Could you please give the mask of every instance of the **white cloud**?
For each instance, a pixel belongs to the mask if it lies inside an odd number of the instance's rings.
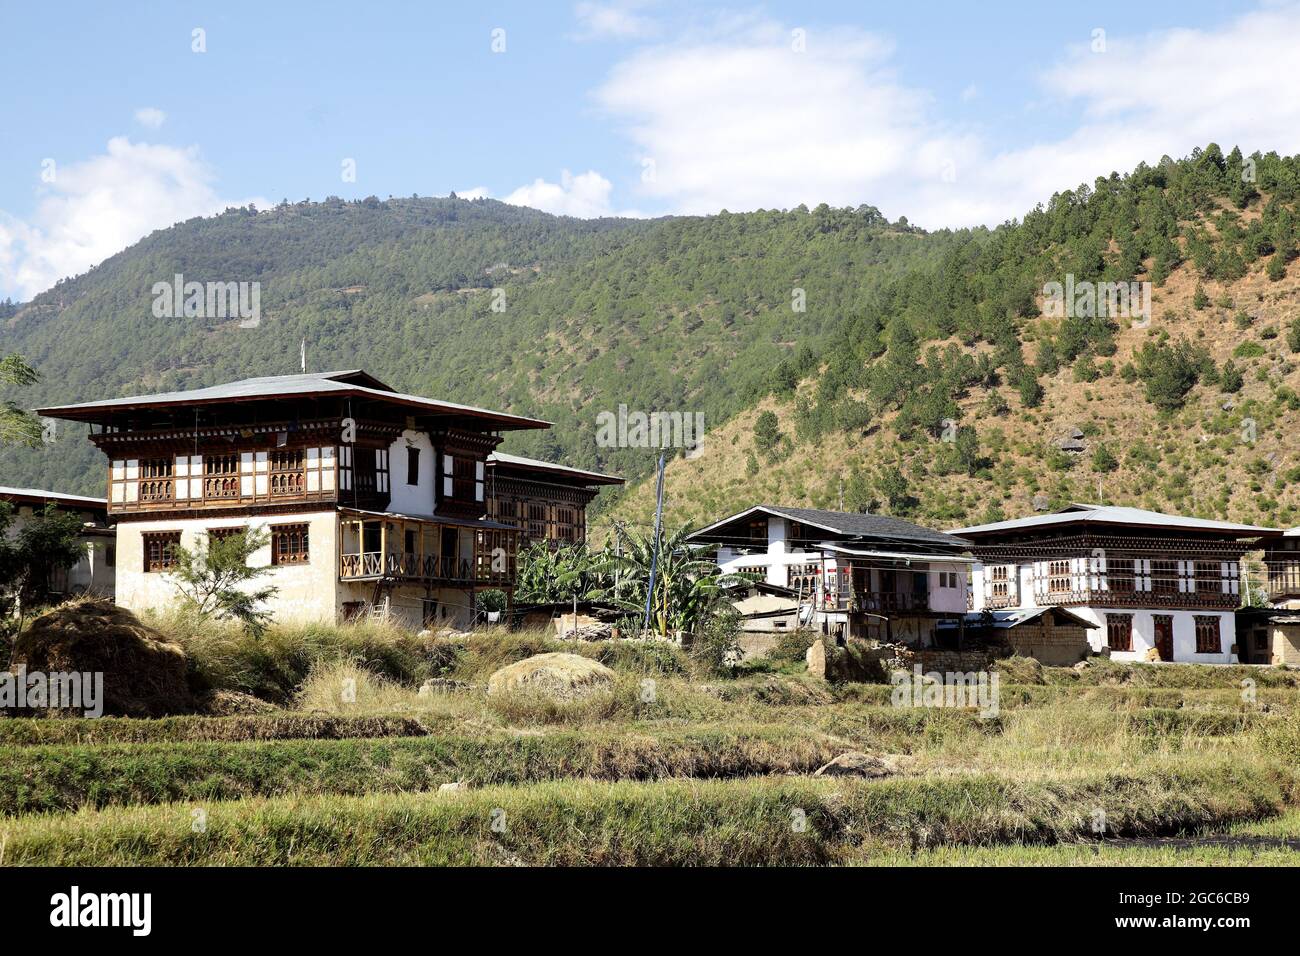
[[[34,214],[26,221],[0,211],[0,289],[26,299],[50,287],[58,279],[77,274],[127,247],[152,231],[195,216],[215,214],[230,206],[242,206],[252,202],[269,207],[265,199],[228,200],[220,198],[212,187],[212,174],[195,147],[184,148],[133,142],[123,136],[109,140],[106,152],[84,161],[55,167],[53,181],[45,183]]]
[[[580,27],[577,39],[615,39],[626,40],[644,38],[658,34],[658,25],[650,18],[636,12],[645,4],[636,0],[612,3],[580,2],[575,6],[574,13]]]
[[[1092,54],[1086,42],[1059,52],[1043,70],[1041,91],[1067,120],[1067,133],[1007,147],[983,131],[942,120],[930,92],[901,83],[891,70],[889,40],[863,31],[808,29],[805,53],[794,52],[786,26],[751,16],[719,21],[714,30],[643,50],[617,65],[595,93],[596,102],[620,125],[634,146],[633,156],[653,158],[656,175],[638,188],[664,208],[689,214],[813,204],[877,205],[891,218],[901,215],[928,227],[994,224],[1021,215],[1054,193],[1168,154],[1179,157],[1212,140],[1228,147],[1300,152],[1300,72],[1267,68],[1266,64],[1287,63],[1300,45],[1300,7],[1274,5],[1207,30],[1173,30],[1132,37],[1107,35],[1107,53]],[[967,102],[980,93],[971,86],[959,98]]]
[[[163,110],[153,107],[143,107],[136,110],[134,116],[137,123],[151,129],[157,129],[161,127],[165,121],[166,115]]]
[[[575,176],[565,169],[558,184],[538,178],[531,184],[519,187],[503,199],[506,203],[530,207],[558,215],[591,218],[613,215],[610,201],[612,190],[612,183],[593,169]]]
[[[472,188],[463,190],[454,190],[455,195],[461,199],[470,200],[490,197],[490,192],[487,186],[477,186]]]

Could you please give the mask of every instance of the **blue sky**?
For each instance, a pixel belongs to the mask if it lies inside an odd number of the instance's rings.
[[[573,3],[8,3],[0,9],[0,131],[0,297],[25,298],[174,221],[249,201],[378,195],[482,194],[571,215],[696,213],[818,203],[872,205],[927,227],[996,224],[1085,179],[1208,142],[1286,152],[1300,150],[1300,78],[1288,66],[1300,41],[1300,13],[1291,3],[928,3],[716,4],[616,0]],[[493,30],[504,30],[504,52],[493,52]],[[205,52],[194,52],[194,29],[201,29]],[[355,182],[344,177],[347,160],[355,162]]]

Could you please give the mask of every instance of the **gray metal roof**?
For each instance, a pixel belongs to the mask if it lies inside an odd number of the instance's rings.
[[[516,427],[549,427],[551,423],[484,408],[436,400],[397,392],[358,369],[338,371],[249,378],[223,384],[188,390],[111,399],[40,409],[39,414],[51,417],[85,418],[84,413],[120,409],[223,402],[257,399],[300,397],[336,394],[341,397],[360,396],[450,414],[460,413],[476,417],[488,417]],[[371,380],[384,387],[372,387],[361,383],[355,379]]]
[[[502,464],[548,471],[558,472],[580,478],[584,478],[601,483],[624,483],[624,479],[618,476],[609,475],[570,467],[550,462],[494,451],[487,456],[488,463],[498,462]]]
[[[975,612],[968,612],[965,616],[966,624],[978,626],[985,623],[997,629],[1008,629],[1035,620],[1049,610],[1070,623],[1090,629],[1100,629],[1098,625],[1059,606],[1043,606],[1037,607],[1009,609]],[[956,621],[940,620],[935,623],[938,628],[955,627]]]
[[[758,505],[725,518],[695,532],[689,537],[696,538],[727,524],[756,512],[762,512],[796,521],[833,533],[862,538],[878,538],[943,547],[961,551],[969,547],[970,542],[950,534],[922,527],[901,519],[875,514],[848,513],[815,509],[766,505]]]
[[[102,507],[106,507],[107,503],[106,499],[68,494],[38,489],[21,488],[0,486],[0,500],[5,500],[11,498],[25,498],[38,499],[58,503]]]
[[[1073,503],[1058,512],[956,529],[951,533],[958,535],[971,535],[1082,523],[1119,525],[1228,533],[1242,536],[1276,534],[1278,529],[1167,514],[1138,508],[1080,503]]]

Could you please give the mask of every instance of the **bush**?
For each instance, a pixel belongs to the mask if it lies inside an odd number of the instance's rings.
[[[807,652],[817,638],[817,633],[807,628],[799,627],[794,630],[782,632],[769,655],[770,660],[782,663],[801,663],[805,661]]]
[[[741,615],[728,606],[706,616],[702,624],[698,624],[691,640],[690,655],[695,665],[705,673],[717,675],[729,674],[741,653],[738,640],[741,624]]]

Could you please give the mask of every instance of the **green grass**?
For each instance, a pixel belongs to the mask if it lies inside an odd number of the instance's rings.
[[[821,735],[774,727],[745,732],[721,730],[673,730],[637,733],[556,731],[544,734],[372,739],[254,741],[238,743],[198,743],[66,745],[0,748],[0,815],[72,810],[78,807],[192,801],[216,801],[294,793],[349,795],[371,792],[426,791],[457,780],[475,785],[520,783],[569,778],[644,780],[677,777],[705,778],[812,772],[844,749]]]
[[[990,775],[880,781],[762,778],[725,781],[665,781],[650,783],[568,781],[437,794],[375,794],[359,797],[305,797],[117,808],[58,815],[30,815],[0,823],[6,863],[21,865],[473,865],[515,863],[550,865],[805,865],[851,862],[870,849],[1021,843],[1052,844],[1084,835],[1095,807],[1103,806],[1116,833],[1140,835],[1174,832],[1277,814],[1285,801],[1283,782],[1244,765],[1225,764],[1189,773],[1096,774],[1066,783],[1013,782]],[[202,811],[206,831],[194,833],[195,810]]]

